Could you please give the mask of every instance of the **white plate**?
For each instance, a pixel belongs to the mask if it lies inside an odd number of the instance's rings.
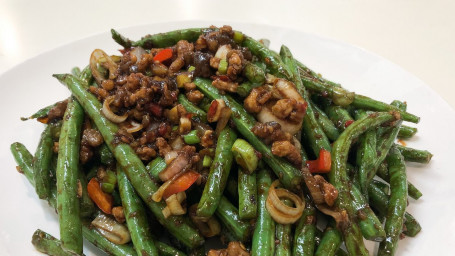
[[[455,251],[455,221],[452,214],[455,209],[454,188],[455,175],[451,159],[454,153],[455,137],[453,130],[455,123],[454,111],[434,92],[422,82],[396,65],[380,57],[353,46],[301,32],[282,28],[260,25],[231,23],[235,29],[241,30],[256,38],[269,38],[273,49],[279,49],[280,44],[286,44],[293,52],[296,58],[326,77],[342,84],[350,90],[388,102],[397,99],[407,101],[409,112],[419,115],[421,119],[417,136],[408,142],[408,146],[430,150],[435,155],[429,165],[408,164],[408,177],[425,195],[418,201],[410,200],[408,211],[418,219],[424,230],[415,238],[407,238],[400,241],[397,255],[448,255]],[[32,234],[38,227],[59,238],[57,216],[44,201],[38,199],[33,188],[23,176],[18,174],[15,169],[16,165],[9,151],[10,144],[15,141],[23,142],[31,152],[35,151],[43,126],[35,121],[21,122],[18,117],[29,115],[40,108],[62,99],[69,95],[67,89],[50,76],[54,73],[65,73],[75,66],[83,67],[88,64],[90,54],[94,48],[100,48],[113,55],[120,47],[110,38],[110,32],[83,39],[42,54],[23,63],[3,74],[0,78],[0,105],[3,110],[3,124],[0,128],[0,161],[4,167],[0,174],[0,255],[40,255],[30,243]],[[191,21],[141,26],[118,30],[134,40],[148,33],[162,32],[185,27],[209,26],[212,22],[195,22]],[[87,256],[101,253],[92,246],[85,246]]]

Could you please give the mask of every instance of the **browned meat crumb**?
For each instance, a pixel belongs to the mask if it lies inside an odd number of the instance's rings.
[[[227,75],[231,80],[235,80],[237,79],[237,75],[241,74],[243,70],[244,60],[242,52],[238,50],[231,50],[227,55],[228,68],[227,69]]]
[[[328,206],[333,206],[338,196],[338,192],[336,188],[330,183],[326,181],[323,177],[319,175],[315,175],[314,177],[319,186],[324,197],[324,199]]]
[[[228,248],[227,249],[223,249],[217,250],[212,249],[208,252],[207,256],[249,256],[250,254],[242,243],[237,241],[233,241],[228,244]]]
[[[63,117],[67,106],[68,100],[64,100],[64,101],[57,102],[55,106],[49,110],[48,117],[49,121],[56,119],[59,119]]]
[[[156,145],[158,148],[160,156],[164,157],[168,152],[172,151],[172,149],[165,139],[161,137],[158,137],[156,140]]]
[[[272,122],[262,123],[259,122],[255,124],[256,125],[252,128],[252,132],[257,136],[262,139],[267,144],[269,144],[275,141],[290,141],[292,137],[290,134],[281,130],[281,126],[280,124],[276,122]]]
[[[185,95],[189,101],[196,105],[198,105],[204,97],[204,93],[203,95],[199,90],[192,90],[188,92]]]
[[[120,223],[124,223],[126,219],[124,213],[123,208],[122,206],[112,207],[112,214],[116,220],[116,221]]]
[[[298,166],[302,165],[302,159],[299,151],[291,142],[287,141],[274,141],[272,145],[272,154],[277,155],[275,156],[285,157],[292,163]]]
[[[212,80],[212,85],[218,89],[222,91],[236,92],[238,85],[239,84],[229,81],[224,81],[218,78],[213,81]]]
[[[271,98],[272,94],[266,87],[262,86],[253,89],[244,101],[244,106],[247,111],[251,113],[258,113],[262,110],[262,105],[264,104]]]

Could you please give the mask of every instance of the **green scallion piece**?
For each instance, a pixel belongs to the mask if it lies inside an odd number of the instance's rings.
[[[218,68],[218,72],[221,74],[226,74],[228,65],[228,62],[224,59],[222,59],[219,64]]]
[[[258,162],[258,158],[252,145],[251,145],[246,141],[242,139],[237,139],[234,143],[232,147],[233,154],[236,161],[243,169],[249,173],[251,173],[257,168]]]
[[[115,185],[117,181],[116,173],[110,170],[109,170],[106,172],[106,176],[104,177],[102,182],[105,183],[109,183]]]
[[[105,193],[109,193],[109,194],[113,192],[115,188],[115,185],[111,183],[105,182],[104,181],[101,185],[102,192],[103,190]]]
[[[196,144],[200,142],[200,139],[198,135],[196,130],[192,130],[187,134],[183,136],[184,140],[186,144]]]
[[[210,156],[206,155],[205,155],[203,159],[203,167],[210,167],[212,162],[212,158]]]
[[[147,170],[151,177],[156,178],[154,179],[159,179],[159,173],[165,169],[167,165],[164,159],[160,157],[157,157],[149,163],[146,167]]]
[[[195,67],[193,66],[189,66],[188,71],[189,72],[191,72],[195,70]]]
[[[242,32],[236,31],[234,33],[233,40],[238,44],[242,43],[243,39],[244,41],[244,36]]]

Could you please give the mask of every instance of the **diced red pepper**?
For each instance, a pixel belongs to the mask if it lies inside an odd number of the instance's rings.
[[[194,171],[190,170],[179,177],[170,184],[166,189],[163,194],[163,198],[167,198],[172,195],[186,190],[200,177],[200,174]]]
[[[228,76],[226,75],[218,75],[216,76],[211,76],[212,81],[213,80],[217,80],[218,79],[222,81],[228,81],[230,80]]]
[[[321,148],[318,159],[314,160],[310,160],[306,162],[307,166],[309,169],[311,173],[328,173],[331,169],[331,155],[329,151],[322,149]]]
[[[173,54],[173,52],[171,48],[167,48],[160,51],[153,57],[153,60],[156,61],[162,62],[171,58]]]
[[[215,115],[217,111],[219,103],[217,100],[213,100],[211,103],[211,104],[207,112],[208,121],[209,120],[211,120]]]
[[[155,116],[157,117],[161,117],[162,115],[163,109],[160,105],[152,103],[150,103],[149,108],[150,112]]]
[[[345,128],[346,128],[351,125],[354,121],[355,120],[349,120],[345,122]]]

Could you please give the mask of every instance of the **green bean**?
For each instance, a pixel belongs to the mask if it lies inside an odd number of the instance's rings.
[[[90,223],[84,223],[82,226],[82,232],[85,239],[91,243],[105,252],[110,255],[121,256],[126,256],[128,255],[133,256],[137,255],[133,247],[128,245],[119,245],[112,242],[108,240],[95,229],[91,228]]]
[[[277,223],[276,226],[275,231],[275,235],[276,241],[280,241],[276,244],[275,251],[275,256],[291,256],[292,248],[292,225],[290,224],[281,224]],[[289,205],[287,206],[292,206],[292,202],[288,199],[284,199],[284,204]]]
[[[408,181],[408,195],[412,198],[416,200],[418,200],[422,195],[421,191],[415,187],[412,183]],[[387,182],[391,181],[390,180],[390,178],[387,167],[386,165],[381,164],[377,170],[377,176],[386,181]]]
[[[72,93],[81,103],[86,112],[95,123],[112,153],[113,152],[116,159],[123,169],[131,183],[139,195],[147,205],[160,223],[175,237],[188,247],[192,248],[200,246],[205,241],[196,230],[190,225],[188,221],[181,216],[171,216],[165,220],[162,211],[167,205],[163,202],[154,202],[150,197],[157,191],[158,187],[148,176],[145,166],[137,156],[132,148],[127,144],[114,144],[114,136],[118,130],[117,126],[102,116],[99,110],[102,106],[95,96],[85,90],[83,86],[78,79],[71,75],[66,74],[64,75],[54,75],[58,80],[69,88]]]
[[[254,84],[249,81],[245,81],[238,86],[236,90],[236,93],[242,97],[247,97],[251,91],[252,90],[257,87],[261,86],[263,84]]]
[[[178,41],[182,40],[186,40],[190,42],[196,41],[201,34],[208,32],[214,31],[216,29],[206,28],[192,28],[188,29],[184,29],[172,31],[164,33],[160,33],[152,35],[148,35],[142,38],[138,41],[131,42],[131,46],[137,47],[138,46],[142,47],[146,49],[150,49],[155,47],[159,48],[168,47],[175,45]]]
[[[378,187],[379,188],[386,194],[389,194],[390,190],[390,188],[388,184],[384,182],[378,180],[374,180],[374,178],[371,183]]]
[[[59,256],[76,256],[80,254],[78,254],[64,248],[61,241],[60,241],[51,235],[39,229],[34,232],[34,233],[32,237],[32,243],[37,250],[48,255]]]
[[[257,138],[251,130],[256,122],[256,120],[251,115],[247,113],[243,106],[236,102],[233,98],[228,95],[221,95],[216,88],[212,86],[210,80],[200,78],[196,78],[194,82],[200,91],[206,95],[209,99],[223,99],[228,106],[229,106],[233,113],[231,117],[237,129],[246,140],[257,150],[262,154],[262,158],[272,169],[285,187],[289,189],[294,189],[300,186],[301,176],[300,171],[284,159],[273,155],[269,146],[265,145],[262,141]]]
[[[395,119],[394,115],[389,113],[377,113],[375,114],[371,114],[360,119],[351,124],[340,136],[333,144],[332,157],[332,169],[328,174],[329,182],[335,186],[339,193],[336,205],[342,210],[346,210],[349,217],[352,221],[344,226],[342,230],[345,243],[349,253],[355,255],[369,255],[363,243],[361,233],[358,225],[355,221],[357,214],[351,201],[350,196],[350,182],[346,170],[346,165],[348,153],[353,140],[369,128],[375,127],[385,122],[391,121]]]
[[[336,105],[342,106],[346,106],[352,104],[352,106],[366,110],[381,111],[387,112],[388,111],[399,111],[399,109],[395,107],[385,103],[372,99],[371,98],[350,92],[338,86],[334,86],[333,84],[325,83],[321,82],[319,79],[305,73],[306,72],[301,72],[301,78],[305,86],[310,90],[323,94],[325,94],[333,100]],[[415,123],[419,122],[420,118],[414,115],[404,111],[400,111],[401,116],[403,120]],[[300,70],[305,70],[306,67],[302,67],[301,63],[298,63]]]
[[[407,161],[421,163],[429,163],[433,155],[428,151],[426,150],[422,150],[406,147],[399,145],[395,145],[395,146],[400,152],[403,156],[406,162]]]
[[[231,150],[233,144],[237,137],[234,131],[228,127],[226,127],[221,132],[218,138],[214,161],[211,166],[209,175],[197,209],[197,215],[201,217],[209,218],[214,214],[226,185],[233,160],[233,154]]]
[[[126,175],[123,171],[120,166],[117,166],[117,177],[119,190],[122,202],[123,209],[127,224],[134,247],[138,255],[159,255],[153,239],[151,236],[151,231],[146,214],[145,208],[144,208],[140,199],[135,192]]]
[[[403,225],[403,219],[407,204],[407,190],[406,169],[403,157],[396,148],[392,148],[389,153],[386,159],[389,167],[390,183],[391,193],[389,201],[385,225],[385,227],[387,238],[380,243],[378,255],[394,255]]]
[[[50,192],[50,185],[51,179],[50,170],[51,162],[53,154],[53,141],[51,133],[51,126],[47,125],[41,135],[40,141],[35,154],[33,167],[34,171],[35,188],[39,198],[41,199],[45,199],[49,196]]]
[[[246,173],[239,167],[238,174],[238,184],[239,206],[239,214],[241,219],[252,219],[256,218],[257,214],[257,192],[256,177],[256,173]]]
[[[115,30],[113,29],[111,29],[111,34],[114,41],[125,48],[130,48],[132,45],[133,41],[125,37]]]
[[[259,42],[255,40],[250,37],[246,36],[242,42],[242,46],[247,47],[254,55],[258,57],[260,61],[265,63],[270,70],[272,74],[278,77],[283,78],[288,78],[291,76],[290,72],[278,55],[274,53],[269,49]]]
[[[186,256],[186,254],[179,250],[163,242],[157,241],[155,241],[155,244],[159,253],[159,255],[164,256]]]
[[[371,209],[366,201],[357,187],[353,185],[351,188],[350,193],[352,199],[352,203],[355,210],[359,217],[358,219],[358,223],[363,236],[368,240],[377,241],[382,241],[385,237],[385,232],[382,226],[380,221]]]
[[[80,199],[80,214],[81,218],[84,218],[91,217],[95,211],[95,207],[92,200],[90,198],[88,194],[87,187],[88,180],[87,179],[85,174],[83,170],[78,171],[78,179],[80,186],[81,184],[81,189],[82,193]]]
[[[335,125],[341,134],[354,120],[346,109],[342,107],[334,105],[329,105],[331,106],[326,107],[326,113],[329,118]]]
[[[331,226],[328,226],[324,232],[319,245],[315,254],[315,256],[331,256],[336,255],[337,250],[338,251],[340,246],[342,242],[342,236],[341,232],[337,229]]]
[[[387,214],[387,210],[389,202],[389,198],[387,194],[378,186],[374,183],[370,183],[372,184],[368,187],[370,198],[370,204],[378,211],[379,215],[384,216]],[[403,233],[408,236],[415,237],[421,230],[421,226],[413,216],[407,212],[404,215],[405,220],[404,221],[404,227]]]
[[[265,169],[261,169],[257,174],[258,194],[258,216],[252,240],[252,245],[251,256],[269,256],[274,255],[275,247],[275,223],[271,216],[266,208],[266,203],[268,192],[272,182],[271,177],[269,171]]]
[[[159,173],[165,169],[167,165],[164,159],[158,156],[147,165],[146,168],[151,177],[155,179],[155,180],[159,180]]]
[[[306,136],[308,142],[313,151],[317,158],[321,149],[324,149],[331,152],[330,142],[324,132],[319,125],[315,117],[315,116],[310,99],[309,94],[306,90],[300,78],[299,69],[298,71],[297,65],[290,51],[284,44],[281,48],[280,53],[282,59],[285,65],[290,72],[289,78],[296,86],[298,91],[303,98],[308,104],[307,108],[306,113],[303,120],[302,129],[303,132]]]
[[[368,176],[371,171],[371,169],[375,168],[375,161],[377,156],[376,145],[376,132],[374,129],[370,129],[359,137],[357,153],[356,161],[358,168],[356,175],[356,179],[361,192],[367,202],[368,200],[368,193],[367,189],[370,181]],[[359,111],[358,117],[357,119],[367,115],[365,111]]]
[[[107,253],[111,255],[117,255],[121,256],[126,255],[137,255],[132,247],[125,245],[118,245],[111,242],[102,236],[99,232],[94,229],[90,228],[90,223],[83,223],[82,228],[82,234],[84,238]],[[16,142],[11,145],[11,151],[17,163],[32,186],[35,184],[33,173],[32,164],[32,155],[28,151],[21,143]],[[57,209],[57,202],[56,198],[57,190],[55,186],[51,186],[51,195],[48,199],[49,204],[52,208]]]
[[[205,111],[196,106],[185,97],[185,95],[181,94],[179,94],[178,97],[178,101],[187,111],[187,112],[195,114],[195,117],[199,119],[200,122],[206,123],[207,121],[207,115]]]
[[[57,207],[59,215],[60,233],[60,238],[65,248],[75,252],[81,255],[83,249],[82,228],[80,217],[80,203],[77,195],[78,187],[79,157],[81,131],[84,114],[81,105],[73,97],[69,102],[64,116],[59,144],[58,160],[56,173],[57,179]]]
[[[92,73],[90,66],[91,65],[87,65],[81,72],[78,76],[82,83],[87,85],[87,86],[91,84],[93,80]]]
[[[243,73],[246,78],[252,83],[254,84],[258,84],[262,85],[265,81],[265,74],[264,70],[254,64],[255,63],[248,62],[245,66],[243,70]]]
[[[246,242],[250,237],[250,226],[249,221],[241,220],[239,214],[239,210],[233,205],[229,201],[226,197],[221,197],[219,204],[216,210],[216,215],[220,220],[221,223],[226,227],[236,240]]]
[[[312,202],[307,198],[304,211],[302,215],[297,224],[294,235],[293,247],[293,251],[292,256],[300,256],[313,255],[315,248],[315,234],[317,230],[316,225],[316,211]]]
[[[21,117],[21,120],[24,121],[31,119],[40,118],[42,118],[48,115],[49,111],[58,103],[54,103],[54,104],[47,106],[41,109],[40,109],[36,112],[30,116],[28,117]]]
[[[416,128],[403,125],[400,128],[398,135],[398,138],[405,139],[411,138],[412,137],[417,133],[418,129]]]
[[[317,120],[319,125],[326,135],[331,141],[335,141],[339,136],[340,134],[338,130],[334,124],[323,111],[316,106],[317,105],[312,104],[315,115],[316,120]]]
[[[73,67],[71,70],[71,74],[75,76],[79,76],[81,72],[80,68],[76,66],[77,67]]]
[[[28,151],[24,145],[18,142],[11,143],[10,150],[18,166],[17,168],[18,172],[23,173],[32,185],[35,186],[33,166],[33,157],[29,151]]]

